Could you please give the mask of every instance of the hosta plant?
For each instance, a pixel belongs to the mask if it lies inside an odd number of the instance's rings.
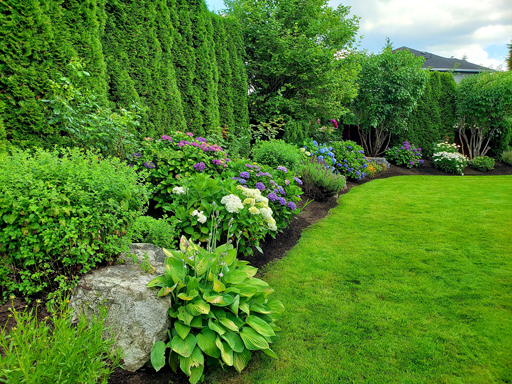
[[[189,376],[191,383],[196,383],[202,378],[205,366],[218,364],[232,366],[240,372],[244,369],[251,357],[252,351],[261,350],[269,356],[277,358],[276,354],[270,349],[270,344],[278,339],[276,333],[279,329],[275,323],[283,314],[284,308],[280,301],[268,297],[274,291],[262,280],[253,277],[258,270],[248,265],[248,262],[237,260],[236,249],[229,243],[216,247],[201,248],[182,237],[180,243],[180,250],[164,250],[166,254],[164,275],[156,277],[149,283],[147,287],[159,287],[159,297],[171,295],[174,305],[168,310],[172,321],[168,342],[158,341],[153,347],[151,354],[152,365],[158,372],[166,363],[166,352],[169,348],[168,363],[175,373],[178,367]]]

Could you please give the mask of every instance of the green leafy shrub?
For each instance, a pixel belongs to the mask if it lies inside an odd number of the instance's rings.
[[[250,163],[247,159],[243,159],[231,163],[228,174],[241,185],[251,188],[258,189],[268,200],[268,205],[273,211],[277,229],[279,230],[287,227],[292,218],[299,213],[296,203],[301,201],[302,188],[301,190],[302,181],[284,166],[279,166],[275,168],[255,163]]]
[[[343,176],[332,172],[328,164],[326,164],[324,160],[313,157],[303,163],[301,170],[301,177],[304,184],[303,188],[307,196],[319,201],[324,201],[333,196],[346,186],[346,178]]]
[[[458,153],[460,146],[454,143],[449,143],[449,141],[448,140],[444,140],[435,144],[433,148],[433,153],[440,152],[454,153]]]
[[[175,132],[171,135],[164,135],[159,139],[146,138],[138,152],[132,154],[130,158],[130,164],[136,170],[148,170],[147,180],[156,188],[152,197],[157,203],[156,208],[162,207],[164,211],[169,211],[170,195],[174,187],[180,186],[185,179],[198,173],[218,176],[227,167],[230,160],[220,146],[213,144],[209,144],[205,138],[199,137],[194,138],[192,133]]]
[[[141,216],[136,219],[133,228],[132,242],[150,243],[159,247],[170,248],[174,247],[178,237],[176,229],[177,220],[173,217],[169,218],[165,217],[158,219],[148,216]]]
[[[441,151],[443,152],[435,152],[432,158],[434,166],[448,173],[455,173],[463,175],[463,171],[467,165],[468,159],[464,155],[457,153]]]
[[[78,149],[65,149],[58,151],[37,150],[34,154],[16,149],[0,163],[0,272],[1,294],[5,297],[7,293],[17,291],[24,295],[32,295],[50,288],[64,278],[69,278],[88,271],[103,261],[112,260],[121,252],[126,251],[130,242],[133,222],[144,212],[148,197],[147,189],[140,184],[139,176],[117,158],[102,159],[94,152],[83,152]]]
[[[216,364],[232,366],[240,372],[244,369],[251,357],[251,351],[263,350],[269,356],[278,358],[268,344],[277,341],[279,329],[275,323],[283,314],[284,308],[280,301],[268,298],[273,291],[264,280],[254,278],[257,269],[248,265],[248,262],[237,260],[237,254],[232,245],[226,244],[206,250],[182,238],[180,242],[180,250],[165,251],[168,256],[165,260],[165,275],[156,277],[149,283],[147,287],[159,287],[158,297],[171,295],[174,304],[168,313],[173,319],[168,342],[159,341],[153,347],[151,354],[152,365],[158,372],[166,363],[165,351],[168,347],[171,351],[168,361],[172,369],[176,372],[179,364],[182,371],[189,376],[191,383],[197,383],[201,378],[206,364]]]
[[[495,160],[492,158],[485,156],[478,156],[474,158],[469,162],[470,167],[471,167],[482,172],[487,172],[493,169],[494,169],[495,164]]]
[[[502,157],[502,161],[510,165],[512,165],[512,150],[508,151],[503,152]]]
[[[337,120],[332,119],[327,123],[323,124],[319,118],[312,126],[311,138],[318,142],[323,143],[338,141],[343,141],[343,128],[339,129]]]
[[[399,166],[404,165],[408,168],[417,167],[423,164],[424,161],[421,158],[421,148],[416,148],[414,144],[410,144],[406,140],[401,146],[397,146],[390,148],[388,147],[385,152],[385,156],[387,160],[394,163]]]
[[[0,347],[3,351],[0,357],[0,381],[7,383],[20,383],[35,384],[53,382],[63,383],[106,384],[110,375],[116,367],[120,365],[121,350],[110,352],[114,342],[113,338],[104,340],[102,335],[103,331],[103,321],[106,315],[105,307],[100,308],[100,317],[95,317],[89,323],[83,313],[79,314],[77,324],[72,323],[72,312],[68,307],[66,302],[62,301],[60,305],[53,313],[52,318],[37,321],[37,310],[20,312],[11,310],[17,325],[8,332],[6,328],[0,329]]]
[[[292,171],[296,171],[300,166],[303,156],[296,145],[286,143],[281,140],[272,140],[268,141],[263,141],[258,143],[252,150],[252,154],[255,161],[261,164],[270,166],[274,168],[279,166],[283,166]]]
[[[369,163],[364,153],[363,148],[353,141],[346,140],[348,141],[341,141],[333,142],[332,145],[333,151],[337,160],[335,165],[336,173],[342,174],[347,178],[354,180],[360,180],[367,176],[367,168]]]

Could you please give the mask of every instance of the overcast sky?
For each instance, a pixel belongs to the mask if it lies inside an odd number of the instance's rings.
[[[466,54],[468,62],[495,68],[501,66],[506,69],[505,61],[508,51],[506,45],[512,42],[512,0],[349,0],[330,0],[328,5],[335,7],[341,4],[351,7],[351,14],[361,18],[358,35],[363,37],[359,47],[378,53],[384,45],[386,37],[390,38],[395,49],[404,46],[421,51],[425,51],[445,57],[461,58]],[[218,11],[224,8],[223,0],[206,0],[210,10]]]

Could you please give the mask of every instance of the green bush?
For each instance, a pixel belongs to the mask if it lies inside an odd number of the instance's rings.
[[[512,165],[512,150],[507,151],[503,152],[502,157],[502,161],[510,165]]]
[[[165,217],[158,219],[148,216],[141,216],[134,222],[132,241],[135,242],[149,243],[161,247],[170,249],[175,247],[176,241],[178,237],[176,230],[176,222],[174,217],[170,218]]]
[[[59,308],[54,311],[50,319],[37,320],[37,310],[20,312],[11,309],[16,325],[9,332],[4,328],[0,330],[0,347],[2,351],[0,358],[0,381],[6,383],[20,383],[35,384],[55,382],[62,383],[107,384],[110,375],[120,363],[121,351],[110,352],[114,342],[113,338],[103,340],[103,321],[106,315],[106,308],[100,308],[100,317],[94,317],[89,323],[84,314],[80,313],[76,324],[72,323],[72,312],[68,307],[66,302],[62,301]]]
[[[485,156],[480,156],[473,158],[469,163],[470,167],[471,167],[482,172],[487,172],[493,169],[494,169],[495,164],[495,160],[492,158]]]
[[[348,141],[338,141],[331,144],[336,158],[336,162],[335,166],[336,172],[341,174],[350,179],[359,180],[367,176],[367,168],[369,163],[364,153],[363,148],[353,141],[346,140]]]
[[[303,188],[307,196],[319,201],[324,201],[333,196],[346,186],[346,178],[341,175],[333,173],[330,168],[323,159],[312,157],[302,164],[301,172],[300,172],[303,183],[304,183]]]
[[[183,238],[180,242],[180,250],[167,251],[165,275],[156,277],[149,283],[147,287],[159,287],[158,296],[171,295],[173,306],[168,310],[173,322],[168,343],[159,340],[153,347],[151,354],[152,365],[158,372],[167,362],[176,373],[179,364],[182,371],[190,377],[190,382],[194,384],[201,379],[206,365],[222,365],[233,366],[239,373],[245,368],[253,352],[260,350],[274,358],[278,357],[270,348],[269,344],[279,339],[276,332],[280,330],[275,323],[283,315],[284,307],[280,301],[268,298],[273,291],[266,282],[255,277],[258,268],[250,267],[247,262],[237,260],[237,253],[231,244],[225,244],[208,251]],[[168,360],[164,354],[168,347],[171,351]]]
[[[303,156],[296,145],[288,144],[281,140],[271,140],[269,141],[264,141],[260,142],[253,148],[252,153],[254,160],[258,163],[275,168],[279,166],[283,166],[292,171],[297,170],[300,166]]]
[[[457,153],[443,151],[434,153],[432,159],[435,167],[444,171],[448,173],[454,173],[462,175],[465,168],[467,166],[468,160],[464,155]]]
[[[78,149],[65,149],[51,152],[38,149],[34,154],[16,149],[0,163],[0,284],[0,293],[4,298],[8,293],[17,291],[24,295],[32,295],[51,288],[64,278],[71,278],[86,272],[106,260],[112,260],[121,252],[127,251],[135,218],[143,213],[149,196],[146,187],[140,185],[139,176],[117,158],[103,159],[93,152],[83,152]]]
[[[424,160],[421,160],[421,148],[417,148],[414,144],[410,144],[406,140],[401,146],[397,146],[390,148],[388,147],[385,152],[386,159],[391,162],[395,163],[397,165],[404,165],[408,167],[408,168],[417,167],[423,164]]]

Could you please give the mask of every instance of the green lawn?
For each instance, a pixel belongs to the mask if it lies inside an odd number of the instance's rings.
[[[263,277],[276,290],[275,297],[283,302],[287,310],[279,324],[283,329],[274,349],[281,359],[275,360],[259,353],[242,374],[216,372],[207,381],[214,383],[496,383],[512,383],[512,176],[482,177],[441,177],[411,176],[376,180],[353,189],[339,199],[339,205],[324,219],[305,231],[298,245],[283,259],[268,267]]]

